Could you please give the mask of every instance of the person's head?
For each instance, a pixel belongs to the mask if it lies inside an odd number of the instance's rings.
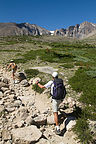
[[[13,63],[14,61],[15,60],[10,60],[10,63]]]
[[[58,73],[57,72],[53,72],[52,75],[53,78],[58,78]]]

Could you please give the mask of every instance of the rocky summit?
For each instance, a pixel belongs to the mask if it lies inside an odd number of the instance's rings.
[[[68,37],[78,38],[82,38],[90,36],[90,33],[92,35],[96,34],[96,24],[94,24],[89,22],[85,22],[83,23],[79,24],[81,25],[77,24],[74,26],[70,26],[66,29],[63,28],[55,31],[54,34],[55,35],[60,35]]]
[[[0,36],[13,36],[18,35],[16,36],[23,35],[30,35],[34,36],[39,35],[45,35],[45,34],[49,35],[50,33],[51,32],[47,30],[34,24],[24,23],[17,24],[15,23],[0,23]]]

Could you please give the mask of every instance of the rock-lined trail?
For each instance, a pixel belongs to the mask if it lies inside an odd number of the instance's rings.
[[[26,87],[24,87],[21,83],[21,82],[17,84],[13,84],[13,81],[11,77],[11,73],[7,71],[5,71],[5,69],[0,66],[0,144],[50,144],[78,144],[80,143],[73,138],[75,138],[75,134],[71,131],[72,126],[76,123],[74,118],[68,116],[60,125],[60,127],[62,131],[62,135],[60,136],[56,135],[54,131],[54,123],[52,110],[51,105],[51,99],[46,96],[48,95],[44,94],[39,94],[32,90],[32,86],[30,85]],[[67,124],[67,131],[65,131],[65,124],[68,119],[70,119],[70,122],[68,126]]]

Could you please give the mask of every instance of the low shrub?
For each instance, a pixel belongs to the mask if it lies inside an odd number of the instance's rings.
[[[17,64],[22,63],[26,63],[27,61],[27,59],[20,58],[18,59],[14,59],[14,62]]]
[[[34,77],[39,74],[39,71],[34,69],[27,69],[23,71],[25,72],[28,79],[30,79]]]
[[[76,134],[80,140],[82,142],[80,143],[86,144],[90,144],[88,143],[92,142],[93,138],[92,140],[92,136],[89,128],[88,121],[87,123],[86,119],[82,118],[79,118],[76,123],[75,127],[73,129]]]
[[[33,50],[29,51],[25,54],[23,55],[24,59],[29,60],[36,59],[37,56],[39,56],[42,61],[44,61],[53,62],[51,63],[56,62],[60,63],[61,61],[61,63],[64,62],[69,62],[73,61],[74,56],[73,55],[69,53],[65,54],[66,53],[63,54],[58,51],[58,52],[54,50],[46,51],[48,50],[43,49],[41,50]]]
[[[73,68],[75,66],[71,63],[66,63],[68,64],[59,65],[65,68]]]
[[[69,82],[74,90],[78,92],[83,92],[83,93],[80,98],[80,101],[86,104],[90,104],[95,106],[96,102],[96,78],[93,78],[93,76],[87,74],[87,70],[88,71],[91,69],[83,68],[82,67],[80,68],[76,71],[75,76],[70,79],[69,78]]]
[[[16,50],[12,49],[8,50],[10,49],[3,49],[1,50],[0,51],[1,52],[20,52],[20,50]]]

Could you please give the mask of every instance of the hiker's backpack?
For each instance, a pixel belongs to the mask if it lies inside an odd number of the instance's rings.
[[[64,84],[63,85],[63,80],[61,79],[56,78],[53,82],[54,83],[53,92],[52,98],[57,100],[61,100],[65,98],[66,94],[66,90]]]
[[[15,70],[17,70],[17,66],[14,62],[12,65],[12,69]]]

